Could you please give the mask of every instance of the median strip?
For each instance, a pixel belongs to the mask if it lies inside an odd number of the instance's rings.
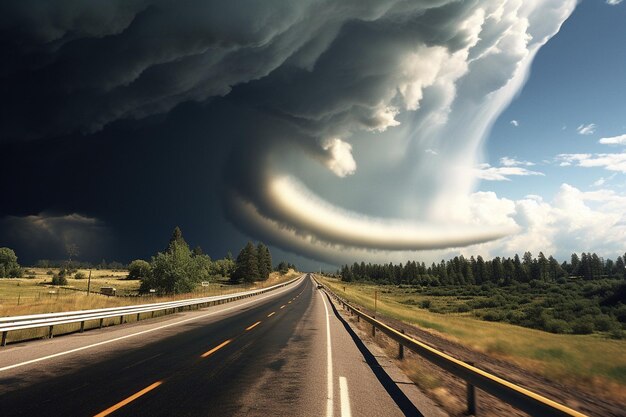
[[[102,417],[107,416],[119,409],[161,385],[164,381],[158,381],[127,398],[120,402],[97,414],[93,417]]]
[[[218,350],[222,348],[232,342],[233,339],[229,339],[227,340],[215,347],[201,355],[202,358],[205,358],[209,356]]]
[[[260,324],[262,322],[260,321],[259,321],[255,323],[245,329],[245,331],[248,331],[254,328]]]

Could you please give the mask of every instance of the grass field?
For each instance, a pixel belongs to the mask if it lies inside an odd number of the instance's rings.
[[[474,349],[514,363],[525,369],[529,369],[552,380],[565,382],[588,389],[609,391],[626,402],[626,340],[612,340],[597,334],[585,335],[571,335],[557,334],[501,323],[484,321],[476,318],[469,313],[452,313],[446,314],[434,313],[420,307],[419,303],[407,303],[408,298],[415,298],[414,294],[407,294],[393,286],[379,286],[367,284],[353,283],[348,284],[334,279],[322,279],[332,290],[349,300],[372,310],[374,309],[374,292],[378,291],[377,311],[383,315],[415,325]]]
[[[213,282],[207,287],[198,286],[195,292],[166,297],[142,296],[136,296],[141,282],[137,280],[126,280],[127,272],[115,270],[92,270],[91,287],[91,294],[87,296],[88,279],[80,279],[68,278],[68,286],[58,287],[50,285],[52,275],[47,275],[47,269],[35,268],[29,268],[33,277],[21,278],[6,278],[0,279],[0,316],[7,316],[77,310],[111,307],[207,296],[228,294],[245,290],[266,287],[297,277],[299,273],[291,270],[286,274],[282,275],[276,272],[272,273],[268,280],[251,284],[230,285],[227,280]],[[116,288],[118,296],[110,297],[99,294],[100,287],[109,286]],[[88,277],[89,270],[78,270]]]

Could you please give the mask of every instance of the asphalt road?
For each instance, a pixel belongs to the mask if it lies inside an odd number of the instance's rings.
[[[141,322],[61,337],[9,346],[0,350],[0,415],[5,416],[228,416],[397,416],[418,414],[335,313],[331,303],[308,277],[294,284],[270,293],[199,311],[181,313],[161,319]]]

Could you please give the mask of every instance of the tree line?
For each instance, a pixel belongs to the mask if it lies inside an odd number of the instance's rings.
[[[199,246],[191,250],[184,238],[179,227],[175,227],[166,249],[152,257],[150,262],[143,260],[134,260],[129,266],[129,279],[141,279],[140,292],[148,292],[152,290],[158,293],[178,293],[191,292],[201,281],[211,281],[228,279],[231,283],[236,284],[243,282],[250,283],[268,279],[273,269],[270,249],[262,241],[255,245],[250,241],[242,248],[235,261],[230,253],[223,259],[212,260]]]
[[[241,250],[235,260],[229,252],[224,258],[213,260],[197,245],[193,250],[185,240],[180,228],[176,226],[165,249],[156,253],[150,260],[136,259],[128,265],[128,279],[141,280],[140,293],[154,292],[160,294],[166,294],[190,292],[203,281],[227,281],[233,284],[244,282],[249,283],[268,279],[273,269],[272,257],[269,247],[262,242],[255,244],[248,242]],[[58,274],[48,271],[52,278],[53,285],[67,285],[70,274],[76,274],[75,279],[84,276],[77,268],[89,269],[95,266],[91,263],[74,260],[78,253],[77,247],[73,247],[68,260],[62,261],[39,260],[36,265],[42,268],[59,268]],[[0,277],[23,277],[24,271],[18,263],[16,253],[11,248],[0,248]],[[97,265],[103,269],[125,269],[125,265],[117,262],[107,263],[103,261]],[[290,269],[297,269],[295,265],[282,261],[275,269],[284,274]]]
[[[595,253],[572,254],[570,260],[560,263],[552,256],[546,257],[541,251],[536,258],[528,251],[520,258],[517,254],[512,258],[495,257],[487,261],[481,256],[466,258],[462,255],[427,266],[424,262],[409,261],[405,264],[365,264],[364,262],[345,265],[337,272],[343,281],[371,281],[392,284],[410,284],[426,286],[475,285],[490,283],[502,286],[510,285],[514,283],[527,283],[533,281],[540,281],[564,283],[568,277],[579,277],[585,280],[593,280],[601,278],[623,278],[625,274],[625,265],[626,253],[615,260],[601,258]]]

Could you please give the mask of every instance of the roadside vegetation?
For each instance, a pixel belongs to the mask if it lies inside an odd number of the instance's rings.
[[[0,316],[30,314],[110,307],[215,295],[220,295],[274,285],[299,276],[294,265],[280,262],[274,270],[269,248],[261,242],[255,245],[250,242],[243,248],[235,261],[230,253],[222,259],[213,260],[197,246],[192,251],[184,238],[180,229],[176,226],[165,249],[148,260],[136,259],[126,266],[118,262],[103,261],[96,265],[76,260],[79,248],[69,247],[67,260],[61,261],[40,260],[35,267],[21,267],[13,250],[0,247]],[[116,296],[107,296],[100,293],[103,286],[116,288]]]
[[[626,286],[624,257],[620,256],[614,263],[611,259],[604,260],[595,254],[572,255],[570,262],[559,263],[552,257],[546,258],[541,252],[536,259],[527,251],[521,260],[517,255],[513,258],[484,261],[481,257],[466,259],[462,256],[427,267],[423,263],[409,262],[405,265],[389,265],[356,264],[342,267],[338,274],[343,282],[377,283],[385,287],[380,291],[397,293],[394,287],[405,295],[401,301],[404,305],[413,305],[434,313],[461,313],[492,322],[502,322],[559,334],[589,334],[596,333],[615,339],[623,339],[626,326]]]
[[[467,292],[454,293],[460,288],[438,287],[439,292],[401,285],[383,285],[361,282],[344,282],[337,278],[322,278],[323,282],[339,295],[354,303],[378,314],[413,325],[437,337],[452,341],[495,358],[505,360],[551,380],[567,383],[581,388],[586,392],[595,392],[612,395],[620,401],[626,401],[626,341],[613,338],[610,330],[586,334],[557,334],[500,322],[484,320],[482,315],[497,307],[484,301],[492,297],[479,287],[477,295]],[[527,294],[530,304],[539,303],[554,297],[554,294],[537,293],[535,297]],[[477,305],[476,309],[458,309],[459,305]]]

